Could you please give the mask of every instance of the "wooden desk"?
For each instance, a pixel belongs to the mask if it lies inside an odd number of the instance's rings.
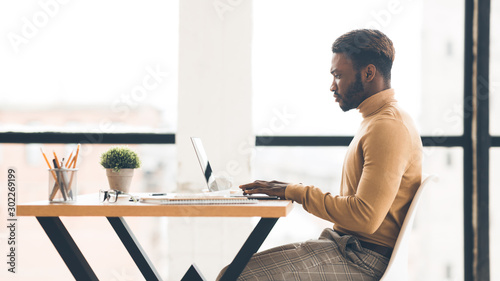
[[[17,205],[17,216],[32,216],[36,217],[76,280],[99,280],[95,274],[62,222],[59,217],[64,216],[103,216],[107,218],[146,280],[161,280],[160,276],[135,237],[123,217],[130,216],[195,217],[261,217],[261,219],[227,269],[221,280],[235,280],[241,273],[251,257],[259,248],[279,218],[288,215],[293,205],[291,201],[285,200],[262,200],[255,204],[200,205],[161,205],[129,202],[103,203],[98,202],[98,194],[78,196],[77,202],[70,204],[51,203],[42,201]],[[181,280],[205,280],[193,264]]]

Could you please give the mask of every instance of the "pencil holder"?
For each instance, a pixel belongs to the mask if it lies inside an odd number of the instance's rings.
[[[77,195],[77,173],[78,169],[67,169],[64,168],[60,169],[49,169],[49,202],[70,203],[76,201]]]

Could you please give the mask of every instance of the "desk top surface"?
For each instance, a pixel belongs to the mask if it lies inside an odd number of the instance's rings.
[[[260,217],[275,218],[287,216],[293,207],[293,203],[288,200],[260,200],[254,204],[225,204],[203,205],[168,205],[144,203],[137,203],[125,201],[121,201],[114,203],[100,203],[97,194],[91,194],[78,196],[77,201],[73,203],[49,203],[48,200],[29,203],[17,204],[17,216],[98,216],[114,217],[135,216],[145,216],[152,217],[156,216],[175,217]]]

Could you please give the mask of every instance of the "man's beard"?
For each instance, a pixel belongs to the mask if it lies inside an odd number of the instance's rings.
[[[346,112],[354,108],[357,108],[362,101],[362,96],[364,92],[364,87],[361,81],[361,73],[357,72],[355,77],[355,81],[354,82],[350,84],[345,93],[341,98],[342,102],[343,100],[343,104],[339,104],[340,108],[345,112]]]

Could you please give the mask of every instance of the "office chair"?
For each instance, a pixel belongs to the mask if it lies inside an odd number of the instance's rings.
[[[434,175],[429,175],[424,178],[412,201],[405,218],[399,234],[387,268],[384,274],[380,280],[383,281],[404,281],[408,279],[408,258],[409,238],[418,205],[420,201],[421,197],[427,186],[432,181],[436,181],[437,177]]]

